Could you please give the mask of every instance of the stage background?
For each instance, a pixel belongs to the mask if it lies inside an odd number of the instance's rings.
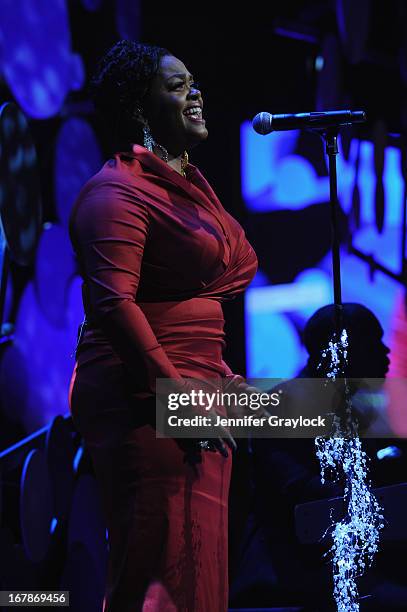
[[[68,214],[79,188],[106,160],[103,131],[95,125],[86,85],[96,61],[117,39],[127,37],[164,46],[183,60],[201,85],[210,139],[190,155],[193,163],[198,165],[212,183],[225,207],[242,223],[259,257],[259,273],[246,295],[225,305],[227,341],[226,358],[234,371],[253,376],[294,376],[306,359],[300,339],[304,322],[318,307],[332,301],[327,167],[322,141],[315,134],[292,132],[258,136],[252,131],[250,121],[258,111],[293,112],[341,108],[364,109],[369,117],[367,125],[342,131],[338,163],[341,212],[343,289],[344,300],[362,302],[374,311],[385,329],[385,340],[391,344],[394,315],[404,298],[398,281],[381,272],[372,273],[375,260],[398,276],[401,272],[401,221],[405,197],[406,65],[405,7],[403,2],[338,2],[296,1],[269,5],[265,11],[244,9],[222,16],[210,5],[197,9],[135,0],[3,0],[0,19],[0,100],[17,102],[28,118],[38,154],[45,222],[34,265],[27,267],[11,264],[4,320],[14,325],[13,340],[2,345],[0,367],[0,450],[68,411],[67,397],[78,324],[82,321],[80,283],[67,233]],[[348,251],[350,244],[371,258],[370,264]]]

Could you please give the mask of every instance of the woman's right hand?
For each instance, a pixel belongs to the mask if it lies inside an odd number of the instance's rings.
[[[197,405],[189,405],[185,407],[181,405],[177,408],[177,416],[189,418],[196,416],[201,416],[211,418],[211,425],[206,425],[204,428],[205,437],[194,438],[201,449],[214,452],[219,452],[223,457],[228,457],[227,445],[232,451],[237,449],[237,445],[229,430],[226,426],[217,423],[219,416],[225,416],[224,414],[216,411],[213,406],[210,407],[206,404],[201,402]],[[205,385],[205,382],[197,380],[197,381],[183,379],[182,381],[174,381],[175,387],[177,393],[185,393],[191,396],[193,390],[205,389],[207,391],[213,391],[212,387]]]

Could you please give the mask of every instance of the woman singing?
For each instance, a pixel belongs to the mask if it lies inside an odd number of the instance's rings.
[[[187,446],[173,438],[155,438],[155,378],[186,378],[243,381],[221,360],[224,341],[222,302],[243,291],[256,273],[257,259],[240,225],[228,214],[199,170],[188,162],[188,151],[207,138],[201,94],[186,66],[166,49],[120,40],[102,59],[92,82],[96,109],[110,128],[114,149],[111,159],[83,186],[71,214],[70,234],[83,282],[83,297],[86,320],[77,349],[75,369],[71,385],[70,403],[73,420],[89,451],[102,494],[109,535],[109,560],[104,612],[221,612],[227,609],[228,592],[227,541],[227,505],[232,456],[221,439],[210,445],[197,446],[200,461],[191,461]]]

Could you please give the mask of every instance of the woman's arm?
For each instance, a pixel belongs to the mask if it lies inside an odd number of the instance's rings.
[[[117,182],[110,182],[96,185],[79,198],[71,217],[70,234],[84,274],[91,317],[104,332],[118,355],[131,372],[147,384],[149,392],[155,393],[155,380],[160,377],[182,379],[159,343],[147,319],[135,300],[140,278],[141,264],[145,245],[149,230],[149,216],[147,206],[135,193],[131,185]]]

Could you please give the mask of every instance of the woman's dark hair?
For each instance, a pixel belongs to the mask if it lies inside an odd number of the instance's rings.
[[[164,55],[173,55],[166,49],[161,47],[139,43],[127,40],[120,40],[102,57],[90,82],[89,88],[98,118],[102,122],[101,128],[109,130],[109,145],[110,152],[122,150],[128,150],[131,143],[142,142],[142,124],[138,117],[137,109],[142,108],[144,99],[149,90],[153,78],[158,71],[160,60]]]

